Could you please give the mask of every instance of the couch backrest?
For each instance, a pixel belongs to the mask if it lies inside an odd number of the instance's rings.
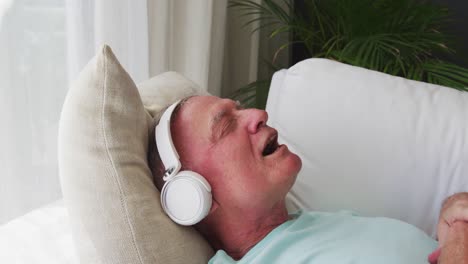
[[[355,210],[364,215],[393,217],[416,225],[434,237],[441,203],[448,195],[462,191],[468,191],[468,93],[445,87],[409,80],[324,59],[310,59],[301,62],[287,70],[281,70],[274,75],[266,108],[270,115],[269,124],[278,129],[282,140],[301,156],[304,166],[290,194],[291,200],[295,206],[309,209],[331,211],[343,209]]]

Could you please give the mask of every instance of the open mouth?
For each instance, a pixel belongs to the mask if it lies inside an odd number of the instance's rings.
[[[263,150],[262,154],[264,157],[272,154],[277,150],[279,146],[278,141],[278,136],[276,132],[274,135],[270,136],[271,137],[267,140],[266,145]]]

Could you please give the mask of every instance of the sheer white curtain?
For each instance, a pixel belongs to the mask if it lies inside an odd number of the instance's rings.
[[[221,84],[227,4],[227,0],[181,0],[175,1],[165,0],[148,1],[150,45],[150,76],[169,70],[180,72],[210,92],[217,95],[221,94]]]
[[[147,4],[145,0],[66,0],[66,8],[68,47],[68,67],[70,80],[73,80],[85,65],[94,55],[98,47],[104,43],[110,45],[120,61],[131,75],[136,82],[149,78],[148,61],[148,33]]]
[[[67,90],[65,47],[66,38],[64,5],[63,1],[53,0],[11,0],[8,5],[2,5],[0,31],[0,219],[0,224],[12,218],[20,215],[40,205],[57,199],[61,195],[57,172],[57,127],[61,105]]]
[[[256,79],[259,40],[246,29],[240,29],[239,18],[235,11],[227,8],[227,0],[5,0],[0,0],[0,204],[0,224],[61,197],[57,165],[57,130],[60,110],[69,84],[94,54],[97,47],[104,43],[109,44],[132,77],[138,82],[165,71],[172,70],[182,73],[215,95],[227,95],[240,86]]]
[[[180,72],[213,94],[220,95],[223,72],[223,64],[227,11],[227,0],[84,0],[67,0],[67,16],[69,39],[68,51],[71,79],[77,73],[92,56],[97,47],[104,43],[110,44],[119,59],[137,83],[150,77],[169,70]]]
[[[67,15],[69,72],[71,80],[93,55],[95,50],[103,43],[110,44],[119,59],[135,81],[138,82],[166,71],[176,71],[186,76],[213,94],[226,96],[241,86],[256,80],[259,54],[259,34],[251,34],[250,31],[255,25],[242,29],[242,24],[245,20],[240,19],[238,11],[226,8],[229,0],[67,0]]]

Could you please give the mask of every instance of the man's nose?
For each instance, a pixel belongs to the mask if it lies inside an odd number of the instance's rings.
[[[266,125],[266,123],[268,119],[268,115],[266,111],[258,109],[248,109],[247,117],[248,119],[248,129],[249,133],[257,133],[260,128]]]

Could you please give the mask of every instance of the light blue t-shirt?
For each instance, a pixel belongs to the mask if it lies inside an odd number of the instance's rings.
[[[247,253],[242,259],[236,262],[222,250],[217,251],[216,255],[210,260],[209,264],[234,263],[286,263],[341,264],[410,264],[427,263],[427,257],[437,246],[437,242],[417,228],[411,225],[397,220],[386,218],[376,218],[362,217],[347,211],[335,213],[313,212],[301,212],[291,215],[293,219],[286,222],[273,230]]]

